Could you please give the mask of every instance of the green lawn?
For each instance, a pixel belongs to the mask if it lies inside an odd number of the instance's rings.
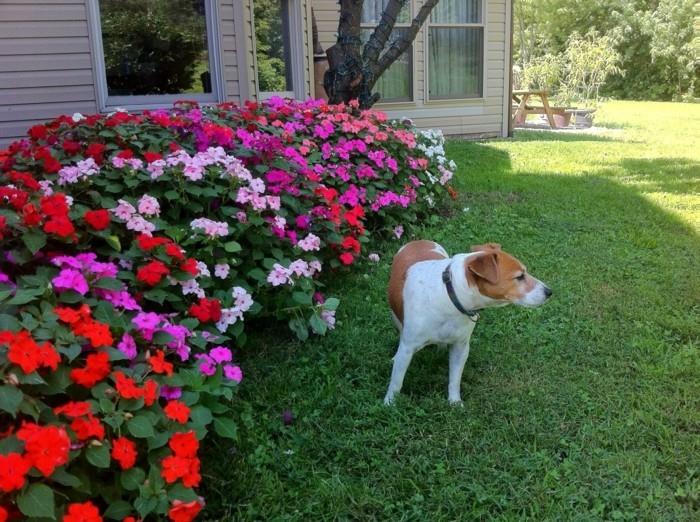
[[[442,224],[418,234],[439,241],[452,253],[468,250],[471,244],[495,241],[524,261],[531,271],[555,290],[548,305],[534,310],[509,308],[484,311],[475,332],[462,386],[464,409],[447,406],[447,350],[429,347],[414,358],[395,408],[381,405],[397,340],[384,297],[391,257],[400,242],[386,245],[379,265],[367,265],[335,282],[334,294],[342,298],[338,327],[332,335],[300,345],[281,332],[265,331],[240,356],[247,375],[241,390],[241,444],[211,443],[204,464],[209,518],[225,520],[525,520],[630,520],[667,521],[700,520],[700,105],[611,101],[597,115],[598,135],[519,131],[515,140],[450,143],[449,151],[460,167],[455,183],[461,195]],[[297,420],[284,427],[280,413],[289,408]]]

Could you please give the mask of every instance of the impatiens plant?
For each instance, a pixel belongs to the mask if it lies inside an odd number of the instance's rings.
[[[453,168],[444,156],[441,134],[416,132],[408,122],[388,122],[380,112],[358,112],[356,107],[273,99],[262,104],[224,105],[203,109],[186,102],[169,111],[64,117],[30,129],[29,137],[0,152],[0,486],[0,521],[8,517],[65,520],[138,520],[167,517],[176,522],[194,519],[205,503],[194,491],[203,479],[197,454],[200,442],[210,430],[235,440],[237,429],[232,417],[235,388],[244,375],[233,354],[245,344],[252,320],[283,319],[301,339],[333,329],[338,300],[323,295],[328,273],[354,264],[374,237],[401,237],[405,227],[426,216],[446,193]]]

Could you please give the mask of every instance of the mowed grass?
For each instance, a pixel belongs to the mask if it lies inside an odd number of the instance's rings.
[[[449,143],[449,155],[460,165],[455,185],[461,194],[440,225],[423,229],[417,236],[437,240],[453,253],[468,250],[471,244],[496,241],[554,289],[553,299],[539,310],[507,308],[485,311],[476,328],[462,386],[464,408],[450,407],[446,401],[447,355],[445,348],[429,347],[415,356],[395,407],[381,405],[398,339],[384,301],[390,261],[400,242],[385,245],[379,265],[365,264],[351,275],[335,278],[333,293],[342,299],[337,329],[331,335],[300,345],[281,330],[261,331],[239,356],[247,375],[240,392],[240,443],[217,441],[208,444],[204,467],[209,520],[422,520],[617,520],[680,521],[700,518],[700,105],[611,101],[597,114],[596,123],[604,128],[597,135],[518,131],[514,140]],[[280,414],[289,409],[296,419],[286,427]]]

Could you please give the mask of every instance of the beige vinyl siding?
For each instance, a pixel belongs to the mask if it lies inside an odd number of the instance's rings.
[[[236,25],[236,8],[234,4],[241,0],[220,0],[218,8],[219,12],[219,32],[221,40],[221,55],[224,83],[223,88],[225,100],[240,103],[241,101],[241,86],[238,53],[237,55],[238,45]]]
[[[391,117],[409,117],[421,128],[440,128],[447,134],[486,136],[500,136],[504,134],[504,98],[507,94],[509,75],[509,59],[506,55],[506,40],[509,36],[510,27],[506,27],[507,19],[507,10],[511,0],[486,0],[485,5],[486,34],[485,32],[486,64],[484,83],[484,97],[480,99],[455,101],[429,101],[427,94],[427,66],[426,61],[427,39],[427,29],[423,27],[414,41],[414,101],[410,103],[384,104],[378,103],[375,107],[386,112]],[[319,38],[325,50],[336,42],[339,8],[337,0],[312,0],[319,32]],[[424,1],[413,0],[413,14],[417,13]]]
[[[1,0],[0,5],[0,146],[7,144],[13,139],[24,136],[30,125],[52,119],[61,114],[92,113],[97,111],[85,0]]]

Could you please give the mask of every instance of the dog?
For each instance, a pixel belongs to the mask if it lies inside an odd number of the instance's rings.
[[[471,336],[477,321],[480,310],[512,304],[528,307],[540,306],[551,297],[552,291],[541,281],[531,276],[521,262],[501,249],[499,244],[491,243],[473,246],[471,252],[450,257],[442,246],[432,241],[420,240],[405,244],[394,256],[388,288],[388,299],[394,321],[400,333],[400,342],[394,358],[392,373],[384,403],[391,404],[396,394],[400,392],[406,372],[414,354],[428,344],[445,344],[450,346],[448,397],[449,403],[462,404],[460,388],[463,369],[469,354]]]

